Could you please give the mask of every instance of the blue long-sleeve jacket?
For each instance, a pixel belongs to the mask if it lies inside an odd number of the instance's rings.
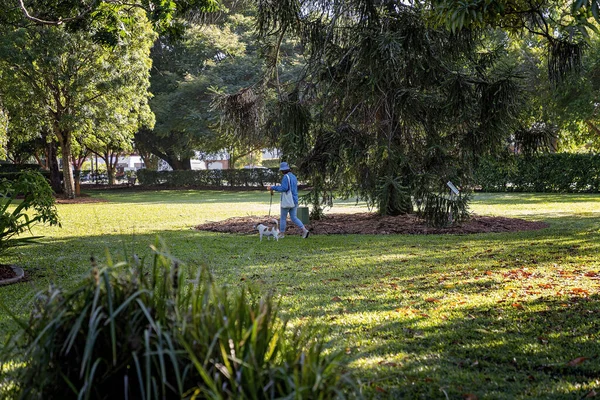
[[[289,173],[283,175],[281,185],[277,185],[271,186],[271,189],[278,192],[285,192],[289,189],[288,182],[288,178],[285,176],[289,176],[289,181],[291,184],[291,188],[292,194],[294,201],[295,206],[298,207],[299,202],[298,197],[298,182],[296,176],[291,172],[287,172]]]

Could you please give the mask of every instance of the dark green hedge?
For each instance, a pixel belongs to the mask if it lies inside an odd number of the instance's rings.
[[[554,153],[556,154],[542,154],[530,157],[520,156],[513,156],[503,159],[485,159],[475,171],[475,185],[480,187],[482,191],[493,192],[511,191],[516,192],[552,192],[591,193],[600,191],[600,155],[588,154]]]
[[[271,169],[251,169],[217,170],[198,170],[176,171],[154,171],[146,169],[142,169],[137,171],[138,182],[142,185],[159,185],[167,187],[250,187],[257,186],[262,187],[280,182],[280,175],[277,168]]]
[[[0,163],[0,173],[12,173],[19,172],[24,170],[28,170],[39,171],[40,169],[40,165],[38,164],[20,164],[4,163]]]
[[[45,178],[50,179],[50,171],[41,170],[38,164],[8,164],[0,164],[0,180],[4,179],[12,181],[16,180],[20,175],[22,171],[36,171],[41,173]]]

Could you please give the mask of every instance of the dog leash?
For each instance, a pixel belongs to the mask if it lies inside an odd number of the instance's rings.
[[[269,211],[269,216],[268,214],[269,218],[271,214],[271,209],[273,196],[273,192],[271,189],[270,193],[271,192],[270,202]]]

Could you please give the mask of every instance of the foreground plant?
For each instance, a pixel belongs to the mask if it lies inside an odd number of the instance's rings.
[[[28,244],[35,242],[41,236],[33,236],[17,237],[18,235],[27,231],[31,232],[31,228],[38,223],[45,223],[51,225],[60,225],[53,195],[52,189],[46,180],[40,173],[32,171],[24,171],[14,180],[4,179],[0,181],[0,254],[11,248]],[[23,200],[15,201],[17,196],[23,196]]]
[[[340,372],[337,353],[330,353],[318,335],[299,328],[290,334],[286,323],[278,315],[277,305],[272,296],[257,297],[249,289],[231,290],[217,286],[206,270],[189,280],[191,268],[181,268],[168,254],[156,252],[151,266],[146,267],[144,261],[131,260],[114,264],[110,261],[103,267],[94,264],[91,272],[76,288],[69,290],[52,287],[38,295],[29,321],[18,321],[21,331],[3,352],[2,364],[23,358],[23,367],[15,369],[11,389],[5,396],[22,399],[51,398],[105,399],[110,398],[138,399],[223,398],[243,398],[264,399],[285,397],[304,398],[341,398],[352,389],[350,380]]]

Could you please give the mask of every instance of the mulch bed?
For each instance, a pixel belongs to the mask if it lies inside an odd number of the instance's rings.
[[[16,275],[14,271],[10,265],[0,265],[0,280],[3,280],[12,278],[16,277]]]
[[[546,228],[547,224],[543,222],[536,222],[513,218],[482,216],[475,215],[468,221],[446,228],[433,228],[428,226],[414,215],[388,216],[381,216],[371,213],[357,213],[355,214],[329,214],[320,221],[311,221],[308,227],[312,234],[322,235],[335,234],[464,234],[496,232],[509,232],[535,230]],[[264,223],[273,217],[263,216],[248,216],[246,217],[236,217],[217,222],[209,222],[196,226],[195,229],[199,230],[229,233],[252,234],[256,233],[254,226],[259,223]],[[293,223],[288,222],[286,234],[301,234]]]

